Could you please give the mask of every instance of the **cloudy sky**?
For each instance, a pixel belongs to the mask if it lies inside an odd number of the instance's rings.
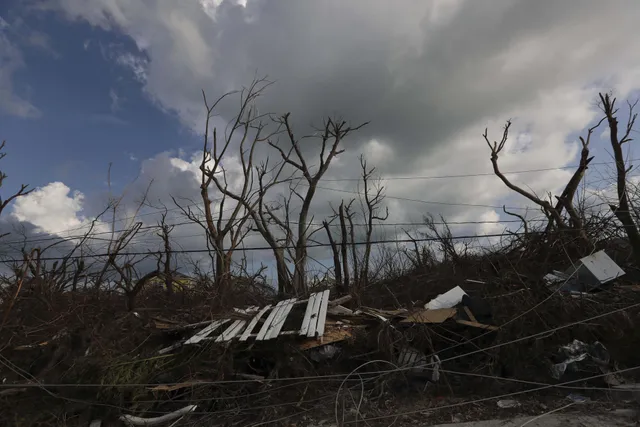
[[[201,90],[213,97],[248,84],[255,75],[266,75],[275,82],[259,101],[260,112],[289,113],[297,133],[306,134],[326,116],[338,116],[354,124],[370,120],[370,124],[344,142],[345,153],[337,159],[321,183],[314,209],[318,222],[331,212],[327,205],[355,195],[359,155],[363,153],[384,179],[391,223],[417,222],[427,212],[455,222],[483,222],[452,226],[453,234],[496,233],[508,226],[499,207],[505,204],[524,213],[527,201],[509,193],[491,171],[488,149],[481,135],[487,125],[492,139],[499,139],[505,119],[513,118],[512,137],[500,162],[504,171],[548,170],[510,175],[513,181],[541,194],[558,191],[566,181],[579,154],[577,139],[599,117],[595,102],[598,91],[613,91],[621,99],[636,97],[640,88],[640,38],[636,37],[640,6],[637,0],[528,0],[348,0],[179,0],[8,0],[0,8],[0,138],[8,140],[2,168],[9,177],[1,191],[3,196],[24,181],[39,189],[4,212],[4,224],[56,235],[82,225],[102,209],[108,197],[107,170],[111,162],[111,191],[120,192],[127,188],[132,202],[152,178],[151,199],[170,204],[170,196],[198,199],[197,155],[205,122]],[[611,160],[605,133],[595,133],[591,152],[602,165],[592,168],[587,180],[592,188],[606,184]],[[180,244],[189,249],[203,244],[196,228],[180,227]],[[229,103],[218,110],[219,124],[233,116],[235,104]],[[151,215],[140,220],[153,224],[157,218]],[[389,232],[402,234],[396,226]]]

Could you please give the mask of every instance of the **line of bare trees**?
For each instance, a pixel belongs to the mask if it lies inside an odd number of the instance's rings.
[[[373,267],[372,247],[375,225],[388,219],[389,213],[384,203],[385,191],[374,167],[369,166],[364,156],[360,157],[359,198],[342,200],[329,217],[321,219],[322,226],[315,226],[312,208],[318,184],[344,149],[344,140],[368,123],[350,126],[343,119],[327,118],[309,134],[298,134],[290,113],[279,115],[260,113],[257,106],[258,98],[272,84],[264,79],[256,79],[247,88],[225,94],[211,103],[203,91],[206,116],[200,165],[200,198],[196,200],[173,197],[173,203],[179,211],[202,231],[211,261],[211,281],[221,298],[237,285],[239,274],[258,276],[266,267],[250,272],[238,257],[243,254],[242,245],[250,232],[256,232],[272,251],[277,277],[277,290],[282,295],[303,295],[309,291],[309,244],[319,242],[317,234],[324,231],[333,263],[332,276],[336,288],[342,293],[351,293],[357,299],[370,283],[386,272],[382,266]],[[22,250],[24,263],[13,267],[17,277],[28,278],[27,287],[34,289],[48,282],[56,282],[53,291],[87,289],[118,289],[126,295],[128,308],[133,311],[137,297],[150,282],[161,283],[171,297],[180,276],[172,239],[173,228],[167,221],[167,207],[154,231],[161,242],[161,249],[142,256],[126,255],[126,249],[149,230],[136,217],[147,201],[146,192],[123,230],[116,230],[117,217],[124,196],[111,198],[106,209],[89,224],[83,236],[32,250],[28,247],[26,237]],[[495,175],[509,188],[538,206],[547,219],[543,232],[537,232],[537,239],[551,239],[559,232],[573,234],[587,247],[595,243],[587,232],[589,213],[577,200],[577,193],[593,157],[590,153],[592,135],[604,122],[608,123],[611,145],[616,163],[617,200],[609,207],[622,226],[633,249],[636,264],[640,266],[640,233],[628,175],[631,167],[625,161],[623,146],[630,142],[636,118],[635,104],[628,104],[629,113],[625,124],[620,129],[615,98],[608,94],[599,94],[599,105],[604,115],[580,139],[581,149],[579,165],[559,196],[540,196],[512,182],[499,168],[499,158],[507,145],[511,121],[506,122],[500,141],[490,141],[486,128],[483,137],[491,151],[491,162]],[[444,259],[455,261],[461,255],[448,226],[438,227],[431,216],[425,216],[425,226],[440,243],[439,250]],[[102,217],[110,224],[110,234],[106,241],[106,261],[88,261],[96,248],[88,243]],[[436,262],[434,255],[416,240],[413,249],[403,251],[414,268],[423,268]],[[223,130],[213,126],[213,119],[224,101],[239,99],[238,110]],[[52,264],[47,262],[44,253],[61,244],[71,245],[66,255]],[[13,200],[29,193],[28,187],[23,184],[19,190],[0,202],[0,213]],[[533,230],[524,216],[514,214],[521,220],[526,234]],[[0,189],[7,176],[0,172]]]

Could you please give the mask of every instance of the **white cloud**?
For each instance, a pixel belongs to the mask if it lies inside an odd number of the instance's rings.
[[[87,220],[82,214],[84,199],[84,195],[78,191],[73,191],[62,182],[53,182],[43,187],[38,188],[30,194],[16,199],[13,206],[12,214],[17,220],[28,222],[38,227],[41,231],[52,234],[73,228],[77,228],[86,224]]]

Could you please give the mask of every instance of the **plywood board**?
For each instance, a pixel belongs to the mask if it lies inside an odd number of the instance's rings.
[[[403,323],[442,323],[447,320],[455,316],[458,311],[454,308],[445,308],[443,309],[436,309],[432,310],[428,309],[420,310],[416,312],[412,313],[407,317],[400,322]]]

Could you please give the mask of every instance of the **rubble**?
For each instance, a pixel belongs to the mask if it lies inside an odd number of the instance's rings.
[[[575,370],[576,363],[588,359],[588,358],[600,366],[605,367],[609,364],[610,358],[609,354],[605,346],[601,343],[597,341],[590,345],[576,339],[572,342],[562,347],[558,350],[566,359],[551,366],[551,374],[553,378],[558,379],[564,374],[567,369],[571,369]]]
[[[519,402],[516,400],[511,399],[508,399],[504,400],[499,400],[496,402],[498,407],[502,409],[515,408],[521,406]]]
[[[602,250],[590,255],[582,258],[573,266],[569,268],[564,272],[555,270],[545,275],[543,279],[549,286],[554,287],[563,292],[578,296],[600,290],[603,286],[611,283],[626,274],[607,254]]]

